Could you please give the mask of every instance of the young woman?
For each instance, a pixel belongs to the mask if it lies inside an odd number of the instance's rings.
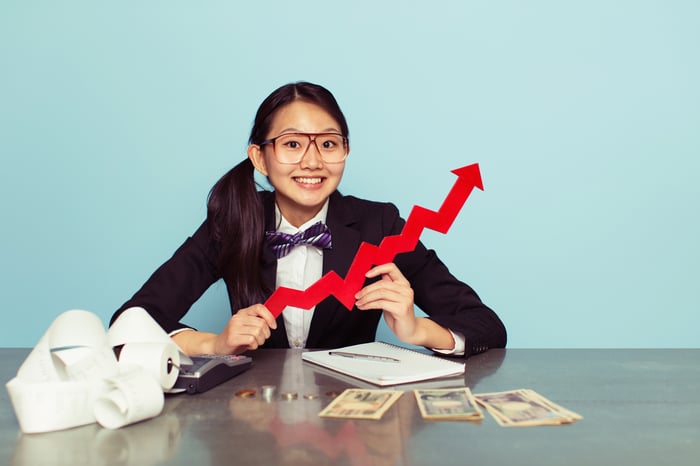
[[[331,296],[310,310],[287,307],[277,320],[263,304],[277,286],[305,289],[331,270],[344,277],[362,241],[377,245],[384,237],[401,233],[404,223],[395,206],[342,195],[338,190],[350,148],[347,122],[332,93],[320,86],[303,81],[280,87],[264,100],[257,112],[249,141],[248,158],[224,175],[210,191],[206,221],[113,316],[132,306],[142,306],[187,353],[236,354],[262,347],[334,348],[373,340],[381,316],[399,339],[409,344],[423,346],[448,355],[467,356],[506,344],[506,330],[497,315],[489,309],[469,286],[455,278],[433,252],[419,243],[413,252],[398,254],[394,262],[375,266],[366,275],[365,285],[356,295],[356,304],[351,312]],[[233,315],[219,334],[197,331],[180,322],[192,304],[219,278],[225,281]],[[283,240],[311,228],[306,235],[318,241],[314,244],[286,245]],[[258,191],[254,178],[254,169],[266,176],[275,191]],[[429,317],[416,317],[413,304],[423,310]]]

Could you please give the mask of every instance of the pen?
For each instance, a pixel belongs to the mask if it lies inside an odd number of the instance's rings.
[[[384,356],[380,356],[376,355],[355,353],[339,351],[329,351],[329,355],[346,357],[356,359],[363,359],[376,361],[383,362],[388,362],[397,363],[401,361],[395,358]]]

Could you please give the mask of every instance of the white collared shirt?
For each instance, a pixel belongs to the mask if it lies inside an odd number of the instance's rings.
[[[307,245],[298,245],[291,250],[291,252],[277,261],[276,284],[277,288],[281,286],[300,290],[304,290],[321,278],[323,269],[323,250],[315,246]],[[290,348],[305,348],[315,306],[308,310],[291,306],[287,306],[282,312]],[[298,228],[293,226],[282,215],[276,204],[275,209],[275,224],[278,225],[277,231],[288,234],[295,234],[320,221],[325,223],[328,209],[328,199],[318,214]]]

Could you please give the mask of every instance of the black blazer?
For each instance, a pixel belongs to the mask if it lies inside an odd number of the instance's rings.
[[[413,287],[415,304],[439,324],[464,335],[466,340],[465,356],[481,352],[493,347],[504,347],[506,343],[506,331],[499,317],[482,302],[472,288],[455,278],[432,250],[427,250],[420,241],[414,251],[397,255],[394,261]],[[215,282],[222,278],[216,264],[217,250],[205,221],[192,237],[188,238],[169,260],[156,270],[139,291],[114,314],[112,321],[124,310],[133,306],[142,306],[168,332],[188,326],[179,322],[198,298]],[[362,241],[378,245],[384,237],[399,234],[405,223],[394,204],[369,201],[336,193],[331,194],[326,222],[332,233],[333,248],[323,252],[323,275],[332,270],[344,278]],[[316,305],[307,341],[308,348],[332,348],[374,340],[381,312],[353,310],[349,311],[332,296]],[[274,290],[277,263],[273,254],[266,249],[261,260],[263,279]],[[289,347],[283,320],[280,315],[277,327],[263,347]],[[274,230],[274,192],[260,192],[262,197],[266,219],[266,230]],[[229,298],[232,292],[227,283]]]

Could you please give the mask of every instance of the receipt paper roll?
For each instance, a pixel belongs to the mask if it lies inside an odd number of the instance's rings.
[[[131,366],[139,366],[152,376],[160,385],[162,390],[167,390],[173,387],[179,374],[180,358],[178,347],[173,343],[163,343],[135,342],[125,344],[120,351],[118,360],[120,367],[127,369]]]

